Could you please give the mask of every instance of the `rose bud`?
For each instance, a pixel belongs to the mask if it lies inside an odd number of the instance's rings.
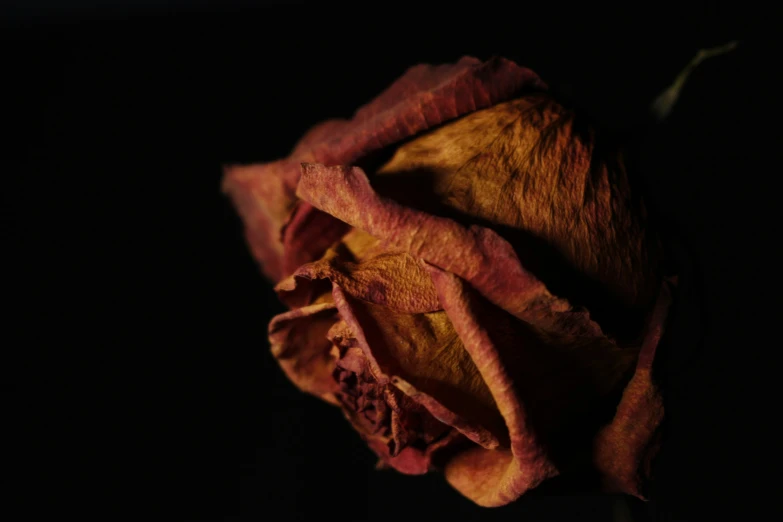
[[[652,375],[652,364],[668,310],[673,279],[663,277],[660,243],[649,229],[643,203],[631,189],[621,155],[599,141],[594,130],[548,94],[546,85],[531,71],[506,60],[464,58],[452,66],[415,66],[349,120],[330,120],[309,131],[286,159],[266,164],[226,167],[224,186],[242,216],[250,249],[290,311],[274,317],[268,329],[272,352],[294,385],[339,407],[385,466],[412,475],[439,469],[458,491],[482,506],[503,506],[558,473],[578,473],[590,468],[609,490],[643,496],[659,437],[664,408]]]

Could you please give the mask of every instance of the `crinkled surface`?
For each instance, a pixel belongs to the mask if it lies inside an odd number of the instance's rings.
[[[347,230],[339,223],[306,204],[297,204],[295,192],[300,173],[300,162],[318,162],[328,164],[354,163],[371,153],[430,128],[468,113],[508,99],[523,89],[542,89],[546,86],[532,71],[500,57],[483,62],[471,57],[464,57],[455,64],[435,66],[421,65],[413,67],[376,98],[358,110],[351,120],[329,120],[311,129],[298,143],[288,158],[264,164],[227,167],[224,172],[223,189],[233,200],[243,219],[247,240],[255,257],[269,278],[276,282],[293,272],[299,265],[316,260],[331,243],[339,239]]]
[[[443,213],[466,222],[482,224],[494,230],[512,243],[526,268],[534,271],[554,293],[575,298],[594,312],[600,312],[612,319],[627,310],[639,312],[640,317],[648,309],[658,289],[658,274],[653,268],[658,259],[657,243],[649,240],[646,228],[646,214],[641,199],[633,197],[621,157],[602,153],[602,141],[571,112],[544,93],[528,95],[467,115],[401,145],[372,180],[376,190],[400,203],[433,213]]]
[[[677,280],[675,276],[664,282],[649,320],[633,377],[626,387],[613,419],[596,437],[594,457],[597,468],[601,471],[607,490],[630,493],[644,499],[645,493],[645,479],[651,475],[652,461],[660,445],[661,427],[664,415],[663,403],[660,391],[653,378],[652,369],[657,347],[662,337]]]
[[[227,168],[224,186],[242,215],[251,249],[291,310],[272,319],[269,331],[273,354],[296,386],[338,406],[379,458],[379,465],[413,475],[439,469],[457,490],[480,505],[497,506],[510,502],[545,480],[569,469],[584,449],[607,488],[643,497],[663,418],[662,402],[651,369],[671,298],[671,284],[660,286],[658,242],[646,231],[644,207],[632,192],[620,157],[604,149],[592,131],[547,95],[518,92],[545,87],[532,72],[500,58],[484,63],[467,57],[452,66],[416,66],[348,121],[332,120],[315,127],[302,138],[289,158],[261,166]],[[364,161],[374,153],[396,143],[385,164]]]
[[[488,447],[496,447],[508,440],[504,426],[489,389],[444,312],[421,314],[400,314],[380,306],[365,303],[349,297],[336,285],[332,293],[341,316],[350,327],[359,346],[363,349],[377,379],[390,383],[420,404],[426,405],[432,414],[458,429],[467,437],[475,442]]]
[[[491,229],[474,225],[467,228],[452,220],[403,206],[389,199],[380,197],[373,189],[363,171],[357,167],[330,167],[314,164],[304,164],[297,195],[314,206],[384,241],[390,248],[402,250],[433,265],[458,275],[469,283],[488,299],[513,315],[545,328],[576,334],[600,335],[601,329],[585,312],[573,310],[567,301],[553,296],[541,282],[523,267],[511,245]]]

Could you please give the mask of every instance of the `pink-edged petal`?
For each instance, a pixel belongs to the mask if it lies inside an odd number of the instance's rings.
[[[402,206],[392,200],[380,197],[372,188],[364,172],[358,167],[328,167],[318,164],[305,164],[297,191],[298,196],[318,208],[382,240],[392,248],[403,250],[440,268],[458,275],[467,281],[489,300],[517,317],[553,331],[582,335],[601,335],[601,329],[586,312],[573,310],[567,301],[552,295],[540,281],[523,267],[510,244],[492,230],[477,226],[466,228],[452,220]]]
[[[465,353],[442,312],[434,314],[394,314],[385,309],[358,301],[350,297],[339,286],[334,286],[332,296],[342,319],[350,329],[352,337],[363,352],[375,380],[380,385],[392,385],[416,403],[422,406],[440,422],[453,427],[470,440],[485,447],[495,448],[508,442],[500,417],[489,393],[469,355]]]
[[[505,420],[511,443],[510,452],[494,452],[485,449],[475,450],[454,459],[446,468],[446,478],[456,489],[479,505],[488,506],[497,506],[509,503],[544,480],[557,475],[557,470],[547,457],[543,448],[529,425],[526,413],[520,402],[517,387],[505,368],[491,335],[481,323],[476,320],[466,285],[456,276],[433,267],[431,273],[445,309],[484,380],[489,386],[496,403]]]
[[[475,453],[455,460],[447,477],[459,490],[480,504],[499,505],[509,502],[555,473],[557,466],[565,465],[585,442],[589,443],[598,426],[595,421],[605,407],[613,405],[614,395],[626,381],[636,356],[636,350],[620,348],[604,336],[573,335],[567,332],[543,331],[518,319],[490,303],[463,280],[432,265],[428,266],[442,304],[454,327],[490,389],[508,428],[513,459],[505,466],[491,464],[488,469],[495,469],[494,474],[483,472],[484,482],[474,480],[476,462],[485,465],[493,458],[507,462],[506,456],[492,457]]]
[[[600,432],[595,441],[595,462],[604,479],[607,490],[627,493],[644,499],[645,481],[650,478],[652,460],[655,456],[660,442],[660,429],[664,413],[662,397],[652,375],[652,367],[657,347],[662,336],[672,299],[673,289],[676,285],[676,277],[664,282],[649,321],[634,375],[626,387],[612,422]]]
[[[272,353],[290,380],[303,391],[313,394],[333,404],[338,404],[333,395],[339,387],[332,376],[335,366],[335,359],[331,352],[332,343],[327,339],[327,333],[338,319],[334,303],[324,302],[311,305],[278,315],[271,320],[269,327],[269,337]]]
[[[230,195],[241,214],[245,224],[247,240],[256,258],[262,265],[267,276],[276,281],[289,274],[300,264],[318,259],[326,248],[344,233],[339,223],[329,223],[330,218],[319,214],[312,206],[305,204],[294,207],[293,190],[300,175],[299,163],[316,162],[331,164],[355,163],[371,153],[454,118],[508,99],[523,89],[545,89],[545,84],[531,71],[503,58],[494,58],[485,62],[466,56],[455,64],[437,66],[419,65],[411,68],[379,96],[358,110],[352,120],[330,120],[316,126],[302,138],[287,159],[253,166],[227,168],[224,177],[224,191]],[[283,238],[279,237],[282,226],[290,221]],[[314,236],[312,223],[318,223],[319,234]]]
[[[304,162],[318,162],[330,164],[353,163],[370,153],[470,112],[507,100],[524,89],[542,90],[547,87],[534,72],[503,58],[494,58],[485,62],[472,57],[463,57],[457,63],[435,66],[425,64],[414,66],[376,98],[356,112],[354,118],[343,125],[333,120],[308,138],[309,147],[297,147],[294,158]],[[315,141],[318,136],[324,138],[319,142]]]
[[[281,235],[281,230],[296,202],[295,189],[298,176],[292,176],[293,168],[299,168],[298,164],[292,164],[283,161],[265,165],[237,165],[224,167],[222,190],[231,197],[244,223],[246,239],[256,260],[261,264],[262,269],[266,276],[275,281],[279,280],[284,274],[283,263],[284,250]]]

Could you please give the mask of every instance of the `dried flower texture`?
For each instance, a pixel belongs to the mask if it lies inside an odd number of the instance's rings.
[[[338,406],[380,459],[380,464],[411,475],[439,469],[456,489],[482,506],[503,505],[572,465],[585,447],[608,488],[642,496],[664,411],[650,371],[668,309],[671,283],[660,278],[658,241],[646,231],[644,207],[631,189],[620,156],[601,147],[593,131],[544,92],[545,85],[530,71],[500,58],[485,62],[465,57],[453,66],[416,66],[348,121],[332,120],[313,128],[286,159],[268,164],[227,168],[223,186],[242,215],[250,247],[290,311],[273,318],[269,329],[272,352],[290,379],[300,388]]]

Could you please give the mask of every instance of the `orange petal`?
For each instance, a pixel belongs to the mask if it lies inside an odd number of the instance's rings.
[[[321,260],[301,266],[294,274],[277,285],[276,290],[285,304],[294,307],[309,304],[309,300],[314,293],[312,281],[327,279],[354,298],[381,305],[395,311],[407,313],[423,313],[441,310],[437,295],[427,272],[413,257],[406,253],[384,252],[359,263],[349,262],[335,250],[331,250]]]

